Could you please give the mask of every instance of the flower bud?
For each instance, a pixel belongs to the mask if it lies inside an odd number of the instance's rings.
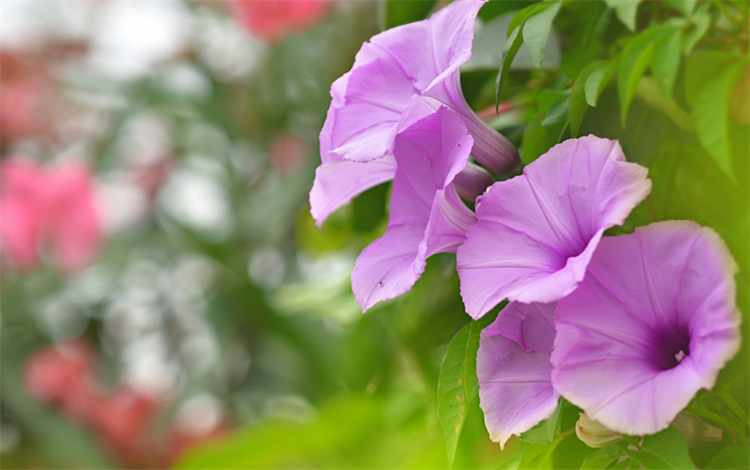
[[[470,162],[465,169],[456,176],[453,181],[453,185],[458,193],[463,199],[474,202],[477,197],[485,192],[485,191],[494,181],[491,174],[483,168],[475,164]]]
[[[581,441],[590,447],[595,448],[601,448],[620,441],[624,438],[621,434],[609,429],[597,421],[593,420],[584,413],[579,413],[579,419],[576,424],[576,434]]]

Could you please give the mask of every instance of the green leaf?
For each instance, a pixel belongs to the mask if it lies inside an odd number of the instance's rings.
[[[671,5],[678,10],[685,16],[690,16],[696,5],[699,0],[668,0]]]
[[[551,146],[557,143],[568,119],[567,104],[569,97],[568,93],[544,89],[537,95],[537,114],[532,117],[524,130],[520,154],[523,162],[529,164],[548,151]]]
[[[640,452],[641,455],[657,456],[660,461],[658,468],[690,469],[695,467],[690,457],[686,442],[681,434],[674,427],[670,427],[654,435],[645,437]],[[650,468],[654,469],[658,467],[651,466]]]
[[[478,392],[478,379],[476,365],[476,361],[481,331],[492,322],[493,315],[486,315],[480,319],[472,322],[467,325],[469,332],[465,350],[465,358],[463,372],[463,378],[464,392],[469,402],[473,401],[476,397]]]
[[[716,395],[730,408],[741,421],[750,426],[750,419],[747,413],[744,409],[731,394],[729,385],[723,386],[715,391]]]
[[[702,5],[691,18],[692,27],[687,33],[683,35],[683,52],[685,55],[689,55],[697,44],[709,30],[711,23],[711,17],[708,11],[709,7],[708,3]]]
[[[510,38],[511,33],[518,27],[521,26],[522,27],[524,23],[530,16],[535,14],[549,7],[552,4],[548,2],[543,2],[530,5],[517,13],[511,20],[508,27],[507,38]]]
[[[448,345],[440,371],[438,383],[438,412],[446,443],[448,463],[452,467],[460,434],[466,418],[467,405],[476,397],[478,390],[478,380],[476,374],[476,357],[479,345],[479,339],[481,331],[492,319],[492,315],[485,315],[482,319],[470,322],[458,331]]]
[[[636,463],[636,466],[633,466],[633,461],[628,458],[623,461],[613,464],[608,467],[608,470],[633,470],[640,467],[640,465]]]
[[[519,436],[521,440],[528,443],[541,444],[551,444],[553,441],[557,430],[562,407],[563,405],[561,400],[560,402],[551,416],[547,419],[541,422],[528,431]]]
[[[532,5],[520,11],[512,18],[508,27],[508,33],[506,41],[503,48],[501,63],[496,80],[495,88],[496,106],[499,102],[499,96],[507,76],[508,70],[523,42],[523,35],[522,31],[526,20],[531,16],[550,7],[552,3],[546,2]]]
[[[721,449],[704,467],[705,470],[724,469],[735,470],[750,468],[750,447],[738,445],[731,445]]]
[[[386,215],[387,202],[388,196],[388,185],[380,185],[366,191],[359,196],[355,198],[352,204],[353,208],[352,217],[353,228],[356,233],[370,233],[377,228]]]
[[[527,165],[534,161],[549,149],[551,145],[549,141],[547,133],[541,123],[545,117],[545,113],[538,113],[530,120],[525,129],[523,134],[520,155],[523,162]]]
[[[521,456],[509,459],[498,466],[495,470],[518,470],[521,462]]]
[[[619,445],[613,444],[600,449],[586,456],[580,468],[582,470],[603,470],[620,457],[624,455]]]
[[[688,58],[686,62],[684,75],[685,79],[685,97],[688,105],[693,109],[697,97],[700,91],[708,80],[721,68],[727,63],[737,59],[737,55],[730,52],[710,50],[712,51],[701,51],[697,52]]]
[[[526,7],[528,7],[530,3],[537,3],[533,0],[489,0],[479,11],[478,17],[483,21],[487,22],[497,17],[516,10],[521,10]]]
[[[520,25],[515,27],[507,39],[503,50],[500,68],[497,75],[495,87],[496,105],[499,101],[500,91],[501,91],[507,76],[508,71],[512,62],[523,42],[521,31],[522,25]]]
[[[549,143],[552,145],[559,143],[566,125],[569,119],[568,112],[568,108],[569,96],[564,96],[553,103],[547,112],[547,116],[541,121],[541,125],[547,134]]]
[[[362,463],[350,460],[364,453],[380,433],[385,432],[384,415],[386,411],[381,403],[371,396],[350,395],[331,400],[320,407],[315,420],[299,422],[277,419],[266,420],[247,427],[239,428],[218,440],[193,447],[180,458],[173,468],[190,469],[268,468],[285,468],[310,467],[314,461],[325,461],[334,467],[349,468]]]
[[[730,141],[730,108],[734,87],[745,65],[744,63],[735,62],[721,69],[704,85],[698,94],[693,112],[696,123],[699,138],[703,146],[719,166],[732,181],[736,181],[733,173],[732,156]]]
[[[615,73],[617,65],[617,61],[611,61],[606,68],[599,69],[592,71],[585,83],[585,89],[586,101],[591,107],[595,107],[601,94],[613,77]]]
[[[680,63],[681,55],[681,43],[680,41],[681,33],[679,28],[666,28],[658,32],[654,45],[651,67],[654,77],[664,98],[668,100],[671,99],[673,89]]]
[[[535,444],[527,443],[524,448],[519,467],[519,469],[530,470],[552,469],[552,454],[555,448],[556,447],[550,444],[545,445],[541,444]]]
[[[530,16],[525,22],[523,26],[522,34],[532,61],[537,68],[542,68],[543,61],[549,36],[552,29],[552,23],[559,11],[561,6],[561,1],[556,1],[540,11]]]
[[[638,7],[642,0],[605,0],[605,2],[610,8],[614,9],[617,16],[623,24],[625,24],[631,31],[635,31],[636,16]]]
[[[570,40],[565,48],[561,58],[560,69],[569,79],[575,79],[586,66],[597,59],[599,55],[601,44],[598,32],[601,32],[601,26],[606,20],[608,9],[603,2],[574,2],[566,5],[566,9],[570,10],[577,20],[576,28],[570,33]]]
[[[625,127],[626,123],[628,110],[634,96],[639,80],[643,76],[651,61],[653,51],[655,30],[647,30],[646,32],[633,39],[626,47],[623,51],[619,66],[619,71],[617,83],[620,102],[621,118],[622,126]]]
[[[381,3],[382,7],[382,17],[384,30],[405,24],[426,19],[432,10],[437,0],[424,0],[420,1],[406,0],[386,0]]]
[[[562,98],[569,96],[569,91],[558,91],[550,89],[543,89],[538,93],[537,98],[537,106],[540,111],[547,113],[550,108]]]
[[[586,83],[588,78],[593,72],[601,69],[602,75],[608,64],[606,61],[598,61],[590,64],[583,69],[577,78],[572,88],[569,103],[569,113],[571,132],[571,137],[578,137],[578,132],[588,106],[586,98]]]
[[[695,466],[690,458],[687,446],[683,437],[676,429],[670,427],[654,435],[645,437],[640,451],[634,451],[624,447],[621,447],[632,459],[638,462],[647,470],[667,470],[671,469],[682,470],[694,469]]]
[[[696,130],[695,120],[671,98],[665,99],[662,95],[655,80],[651,77],[642,77],[638,84],[636,91],[638,98],[652,108],[662,113],[668,117],[679,127],[685,130],[692,132]]]

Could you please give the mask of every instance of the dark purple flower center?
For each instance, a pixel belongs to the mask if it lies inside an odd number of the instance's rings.
[[[686,325],[669,325],[654,332],[653,343],[653,348],[651,352],[651,358],[652,363],[657,369],[662,371],[671,369],[675,367],[690,354],[690,336],[689,331]]]

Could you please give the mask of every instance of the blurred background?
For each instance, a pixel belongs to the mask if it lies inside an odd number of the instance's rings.
[[[454,256],[433,256],[422,279],[410,293],[362,315],[351,293],[349,277],[358,252],[386,228],[388,188],[369,190],[317,229],[309,213],[308,195],[319,159],[317,138],[330,101],[330,83],[349,69],[362,42],[385,28],[426,17],[436,6],[434,1],[32,1],[5,0],[0,6],[0,114],[2,273],[0,456],[3,468],[43,468],[446,467],[446,449],[437,411],[437,379],[448,342],[468,319],[459,296]],[[690,218],[715,227],[729,243],[743,270],[738,282],[747,284],[747,141],[748,86],[738,84],[732,112],[739,132],[738,182],[728,186],[697,141],[669,113],[642,100],[631,105],[632,126],[621,129],[613,90],[607,90],[583,122],[582,132],[620,139],[630,160],[651,166],[663,154],[655,175],[672,173],[673,205],[642,206],[624,231],[659,218]],[[529,2],[496,0],[481,10],[473,59],[463,69],[464,90],[470,105],[527,153],[547,150],[527,148],[523,131],[543,110],[545,131],[563,136],[561,118],[548,109],[560,95],[543,96],[543,90],[566,88],[589,58],[560,71],[561,52],[575,39],[575,10],[558,20],[560,35],[551,35],[543,70],[536,71],[523,49],[515,61],[498,116],[494,112],[494,82],[510,17]],[[456,467],[500,468],[518,457],[523,444],[512,440],[504,452],[489,440],[476,402],[468,410],[456,457]],[[585,448],[579,440],[564,441],[556,468],[578,468]],[[747,399],[747,343],[732,366],[736,396]],[[605,24],[601,55],[614,46],[625,27]],[[675,154],[696,160],[679,173]],[[739,304],[747,315],[747,288],[741,289]],[[567,427],[577,419],[576,410],[562,415]]]

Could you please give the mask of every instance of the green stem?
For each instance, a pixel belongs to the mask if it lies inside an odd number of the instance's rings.
[[[575,427],[561,433],[560,434],[557,440],[558,441],[557,443],[561,442],[563,440],[575,432]]]
[[[685,411],[706,419],[710,420],[729,430],[734,431],[739,437],[742,444],[745,445],[748,443],[748,438],[743,434],[742,430],[738,428],[736,424],[717,414],[709,411],[693,407],[686,407]]]
[[[744,426],[750,426],[750,420],[748,416],[744,410],[734,398],[727,391],[723,390],[716,393],[724,402],[737,416],[742,421]]]
[[[718,424],[727,428],[734,428],[734,424],[725,418],[719,415],[709,411],[698,408],[692,407],[686,407],[685,411],[696,415],[713,421]]]
[[[676,125],[682,129],[691,132],[695,132],[696,126],[694,119],[683,109],[672,100],[665,100],[658,88],[654,79],[650,77],[643,77],[639,82],[636,91],[636,96],[641,100],[654,109],[663,113]]]

